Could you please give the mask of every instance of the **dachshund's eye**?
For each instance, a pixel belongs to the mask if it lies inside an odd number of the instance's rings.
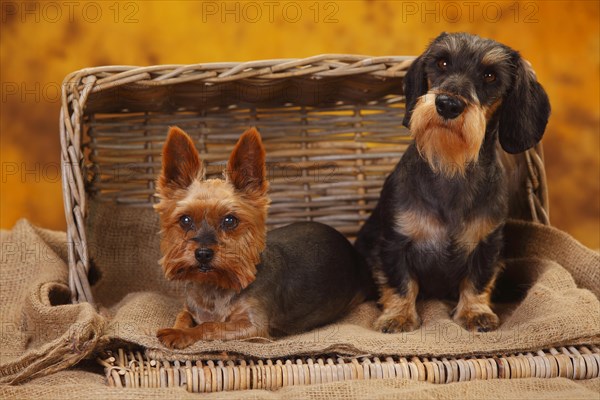
[[[222,226],[224,230],[232,230],[238,226],[239,221],[235,216],[231,215],[228,215],[223,218],[222,222]]]
[[[494,72],[490,71],[485,71],[483,76],[486,83],[491,83],[495,81],[496,80],[496,76]]]
[[[184,215],[180,217],[179,222],[181,227],[185,229],[189,229],[193,224],[193,220],[190,216],[186,215]]]
[[[449,65],[448,59],[442,58],[437,61],[437,67],[442,71],[446,71]]]

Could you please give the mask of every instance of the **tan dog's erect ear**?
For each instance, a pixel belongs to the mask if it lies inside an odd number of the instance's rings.
[[[230,156],[227,167],[226,176],[236,189],[247,194],[261,196],[265,194],[267,190],[266,171],[265,151],[260,134],[254,126],[243,133],[239,139]]]
[[[159,188],[171,187],[188,188],[195,179],[202,179],[205,172],[197,151],[191,138],[184,131],[177,127],[171,127],[169,131],[167,139],[163,147],[162,156],[162,173],[159,179],[158,184]]]

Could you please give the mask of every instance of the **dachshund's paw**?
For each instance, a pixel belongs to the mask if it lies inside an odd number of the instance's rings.
[[[385,313],[376,320],[374,327],[375,329],[384,333],[396,333],[413,331],[420,327],[421,323],[420,318],[416,312],[408,315],[388,315]]]
[[[499,317],[491,311],[481,312],[471,312],[467,311],[460,314],[456,314],[454,317],[455,321],[461,325],[466,329],[470,331],[481,332],[487,332],[495,330],[499,325]]]

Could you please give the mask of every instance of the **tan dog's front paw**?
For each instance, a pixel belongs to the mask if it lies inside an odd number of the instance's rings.
[[[164,329],[160,329],[157,333],[157,337],[161,343],[170,348],[175,349],[182,349],[190,346],[196,341],[195,338],[183,329],[169,328]]]
[[[491,311],[479,312],[471,312],[467,311],[454,316],[454,320],[461,325],[467,330],[481,332],[486,332],[495,330],[499,325],[499,319],[497,315]]]
[[[405,315],[390,315],[385,313],[376,320],[374,327],[375,329],[384,333],[396,333],[413,331],[420,327],[421,321],[417,313]]]

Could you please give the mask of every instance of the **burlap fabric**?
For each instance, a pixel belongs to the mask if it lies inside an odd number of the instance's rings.
[[[65,235],[33,227],[25,221],[20,221],[11,231],[2,232],[1,289],[0,381],[17,383],[64,369],[93,354],[97,350],[125,342],[144,346],[151,357],[177,358],[214,356],[214,352],[269,358],[328,353],[338,353],[350,355],[381,354],[455,356],[475,354],[484,355],[546,348],[550,346],[600,343],[600,257],[557,229],[521,222],[511,222],[506,229],[509,257],[506,277],[509,302],[499,304],[498,309],[502,324],[498,331],[484,334],[469,334],[448,317],[453,304],[436,301],[423,302],[418,306],[424,326],[414,333],[386,335],[374,331],[369,327],[379,312],[373,303],[366,303],[338,322],[315,331],[274,341],[259,340],[199,343],[175,355],[161,346],[155,336],[156,329],[171,325],[180,306],[177,286],[164,281],[158,263],[158,238],[154,211],[117,207],[92,205],[88,219],[90,226],[88,241],[92,260],[98,271],[94,274],[94,295],[101,308],[100,313],[88,304],[69,305]],[[359,395],[372,383],[340,384],[323,385],[322,392],[337,391]],[[381,390],[415,390],[412,383],[386,383]],[[78,378],[63,372],[44,379],[66,379],[67,383],[79,387]],[[40,378],[23,387],[39,390]],[[583,394],[569,382],[562,389]],[[532,386],[550,384],[531,379]],[[487,383],[479,382],[482,392]]]
[[[69,304],[68,272],[66,260],[66,234],[58,232],[52,232],[34,227],[24,220],[20,220],[10,232],[2,231],[0,235],[0,308],[0,382],[17,382],[55,372],[71,366],[90,354],[96,347],[107,327],[107,319],[101,315],[89,304]]]
[[[200,342],[182,351],[166,351],[154,335],[158,328],[171,326],[182,303],[177,294],[179,288],[166,282],[157,263],[159,256],[156,214],[152,211],[100,204],[92,204],[89,222],[91,258],[102,276],[94,286],[97,301],[109,308],[111,315],[104,338],[143,345],[152,358],[177,359],[224,352],[248,356],[269,358],[330,353],[353,355],[440,355],[457,356],[476,354],[484,355],[545,348],[562,344],[581,344],[600,341],[599,293],[600,288],[599,255],[583,247],[567,235],[554,229],[520,222],[511,222],[506,233],[510,251],[505,280],[509,280],[507,297],[510,302],[497,305],[502,324],[497,331],[484,334],[472,334],[453,322],[450,316],[453,304],[440,301],[426,301],[417,305],[423,321],[422,329],[409,333],[392,335],[376,332],[370,328],[379,312],[374,303],[366,303],[338,322],[314,331],[273,341],[260,340]],[[571,270],[582,288],[588,288],[597,292],[579,289]],[[518,299],[519,291],[524,294]]]

